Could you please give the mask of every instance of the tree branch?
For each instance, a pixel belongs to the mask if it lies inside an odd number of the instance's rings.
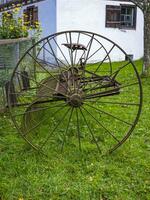
[[[144,10],[144,0],[130,0],[130,2],[131,2],[141,9],[143,12]]]

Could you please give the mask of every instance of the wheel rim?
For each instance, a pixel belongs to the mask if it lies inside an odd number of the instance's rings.
[[[52,146],[63,150],[66,143],[69,146],[69,142],[74,146],[78,145],[80,150],[86,147],[88,142],[92,146],[96,146],[99,152],[107,151],[112,152],[124,143],[131,134],[138,121],[141,112],[142,102],[142,89],[140,79],[134,63],[129,58],[128,61],[117,63],[111,61],[115,53],[119,53],[124,57],[128,55],[116,44],[110,40],[104,37],[94,33],[81,31],[68,31],[55,34],[45,38],[37,43],[26,52],[17,65],[12,75],[10,83],[15,88],[10,87],[8,97],[8,105],[13,122],[21,135],[34,149],[46,152]],[[11,100],[15,97],[15,101]]]

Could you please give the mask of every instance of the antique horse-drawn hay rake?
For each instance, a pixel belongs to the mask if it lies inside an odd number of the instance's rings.
[[[21,136],[35,149],[41,152],[46,151],[51,148],[63,150],[66,146],[70,147],[79,146],[80,150],[86,148],[92,148],[96,146],[99,152],[112,152],[124,143],[130,135],[138,121],[140,115],[142,103],[142,89],[140,79],[136,68],[134,64],[123,50],[118,45],[106,38],[95,33],[80,31],[69,31],[53,34],[43,39],[38,42],[25,53],[18,63],[13,73],[9,84],[9,88],[7,96],[9,110],[13,121]],[[126,61],[120,62],[112,62],[112,60],[117,53],[121,58],[126,57]]]

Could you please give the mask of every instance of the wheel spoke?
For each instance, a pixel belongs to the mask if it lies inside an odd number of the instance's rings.
[[[86,55],[85,62],[86,63],[88,59],[91,48],[93,42],[94,36],[94,34],[92,34],[89,44],[88,50]]]
[[[71,47],[70,50],[70,55],[71,57],[70,56],[71,61],[71,65],[73,68],[73,54],[72,43],[72,39],[71,32],[69,32],[69,33],[70,47]]]
[[[130,64],[131,64],[131,61],[130,61],[126,63],[122,66],[118,67],[118,69],[111,74],[111,78],[112,76],[114,80],[115,78],[120,71],[124,68]]]
[[[69,127],[71,120],[74,109],[72,106],[71,111],[67,125],[65,132],[63,141],[61,149],[61,153],[62,152],[64,147],[65,141],[66,135],[67,137]]]
[[[86,61],[86,63],[88,59],[89,60],[91,58],[99,51],[103,48],[101,45],[98,49],[87,58]]]
[[[10,81],[10,88],[4,88],[4,92],[6,108],[10,109],[10,114],[15,126],[18,130],[23,138],[35,149],[39,151],[46,152],[52,147],[48,144],[57,145],[56,149],[63,151],[68,143],[74,142],[74,136],[76,136],[75,142],[81,151],[82,143],[83,139],[90,143],[91,147],[97,148],[99,152],[106,150],[108,145],[110,153],[123,144],[130,135],[138,121],[141,112],[142,102],[142,87],[139,75],[135,65],[131,60],[116,62],[112,62],[116,51],[122,58],[128,55],[119,46],[109,39],[104,36],[95,33],[83,31],[64,31],[46,37],[33,45],[24,55],[20,60],[15,68]],[[69,131],[72,127],[74,124],[73,133],[73,140]],[[87,133],[85,138],[82,136],[84,128]],[[100,141],[104,137],[104,148],[101,148],[102,143]]]
[[[58,65],[59,68],[61,68],[59,62],[65,66],[67,70],[68,66],[64,63],[60,60],[60,59],[56,57],[55,53],[51,45],[49,40],[47,38],[47,42],[49,46],[51,51],[52,51],[52,53],[47,49],[46,49],[50,54],[51,55],[53,56],[55,60]]]
[[[78,139],[79,147],[80,152],[81,150],[81,137],[80,133],[79,120],[78,112],[78,108],[76,108],[76,116],[77,130]]]
[[[67,91],[67,88],[58,80],[60,79],[58,79],[49,72],[49,70],[48,70],[35,59],[35,63],[36,61],[38,65],[39,64],[42,68],[43,70],[44,68],[44,72],[45,71],[53,78],[58,81],[63,88]],[[27,54],[29,54],[34,60],[34,58],[28,51]]]
[[[80,61],[83,57],[85,55],[85,51],[83,51],[82,55],[81,55],[77,64],[78,67]],[[91,36],[90,39],[86,47],[84,48],[87,49],[88,49],[91,42]]]
[[[99,152],[100,154],[101,152],[101,151],[97,141],[88,123],[80,107],[79,107],[81,114],[85,122],[92,137],[94,142],[95,142],[96,145]]]
[[[120,92],[118,88],[117,88],[110,90],[101,92],[93,93],[95,94],[90,94],[85,96],[84,99],[89,99],[96,98],[100,97],[98,98],[103,97],[107,96],[105,97],[109,96],[118,95]]]
[[[36,109],[28,111],[26,111],[23,113],[18,114],[14,115],[12,115],[12,117],[16,117],[21,116],[25,114],[38,112],[41,111],[47,110],[52,108],[61,107],[66,104],[65,103],[61,104],[51,106],[39,107],[40,108],[36,107]],[[36,105],[38,104],[34,104],[32,105]],[[29,107],[32,106],[31,104]]]
[[[24,137],[26,135],[38,127],[47,120],[47,116],[42,120],[40,120],[40,122],[38,124],[34,126],[26,132],[24,133]],[[53,115],[53,117],[61,110],[63,110],[66,106],[66,105],[62,107],[57,110]]]
[[[121,119],[107,112],[95,107],[90,105],[86,103],[85,102],[86,105],[98,111],[99,112],[109,116],[117,120],[126,124],[130,126],[133,126],[133,124],[124,120]]]
[[[111,101],[113,102],[107,101],[102,101],[89,99],[85,99],[86,102],[90,102],[95,103],[97,102],[101,104],[110,104],[122,106],[139,106],[140,104],[139,103],[135,103],[121,102],[117,102]]]
[[[57,63],[61,73],[63,76],[66,82],[68,88],[71,92],[71,90],[68,83],[68,79],[66,79],[66,77],[62,71],[61,72],[61,67],[59,63],[60,62],[67,67],[64,69],[68,70],[68,66],[61,61],[61,60],[56,57],[55,52],[54,52],[52,47],[48,39],[48,43],[50,48],[52,52],[53,57],[54,55],[55,60]],[[58,61],[59,61],[59,62],[58,63]],[[67,60],[67,62],[68,62],[68,61]]]
[[[108,59],[108,56],[112,51],[116,45],[114,44],[110,50],[109,49],[109,53],[108,51],[106,55],[104,58],[100,63],[97,68],[94,72],[95,74],[97,72],[106,59],[107,57]]]
[[[59,45],[55,39],[54,37],[53,39],[56,45],[60,51],[61,53],[68,65],[67,67],[67,69],[69,65],[70,67],[70,65],[67,59]]]
[[[52,135],[53,135],[55,131],[59,126],[62,122],[63,120],[64,122],[64,120],[71,108],[68,108],[68,109],[65,113],[61,119],[62,120],[59,120],[57,124],[54,128],[49,134],[45,141],[43,143],[40,148],[40,152],[42,149],[48,141]]]
[[[74,66],[76,65],[75,62],[76,64],[77,51],[78,51],[76,47],[74,58]],[[80,32],[79,32],[77,40],[77,47],[79,45],[80,37]]]
[[[70,60],[71,63],[69,64],[69,67],[70,67],[70,65],[72,66],[72,55],[71,55],[71,50],[69,48],[67,48],[68,49],[68,54],[69,54]],[[67,33],[65,33],[66,43],[69,44],[69,39],[68,39],[68,36]],[[71,46],[72,46],[72,45]],[[72,48],[72,47],[71,47]]]
[[[39,83],[34,79],[25,75],[20,73],[21,72],[16,71],[15,74],[22,76],[25,78],[27,78],[32,81],[36,83],[37,85],[40,84],[50,90],[52,90],[52,88],[51,88],[46,85],[42,83]],[[53,91],[55,91],[54,88]]]
[[[114,136],[114,134],[110,132],[107,128],[94,117],[88,110],[83,107],[84,110],[97,122],[111,137],[113,137],[114,140],[115,138],[115,141],[120,142],[116,137],[117,136]]]

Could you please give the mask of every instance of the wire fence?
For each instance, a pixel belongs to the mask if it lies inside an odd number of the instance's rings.
[[[26,50],[34,44],[34,39],[30,38],[19,38],[21,39],[16,39],[0,40],[0,111],[4,111],[3,110],[6,105],[6,96],[5,87],[6,83],[10,80],[11,75],[20,58],[22,57]]]

